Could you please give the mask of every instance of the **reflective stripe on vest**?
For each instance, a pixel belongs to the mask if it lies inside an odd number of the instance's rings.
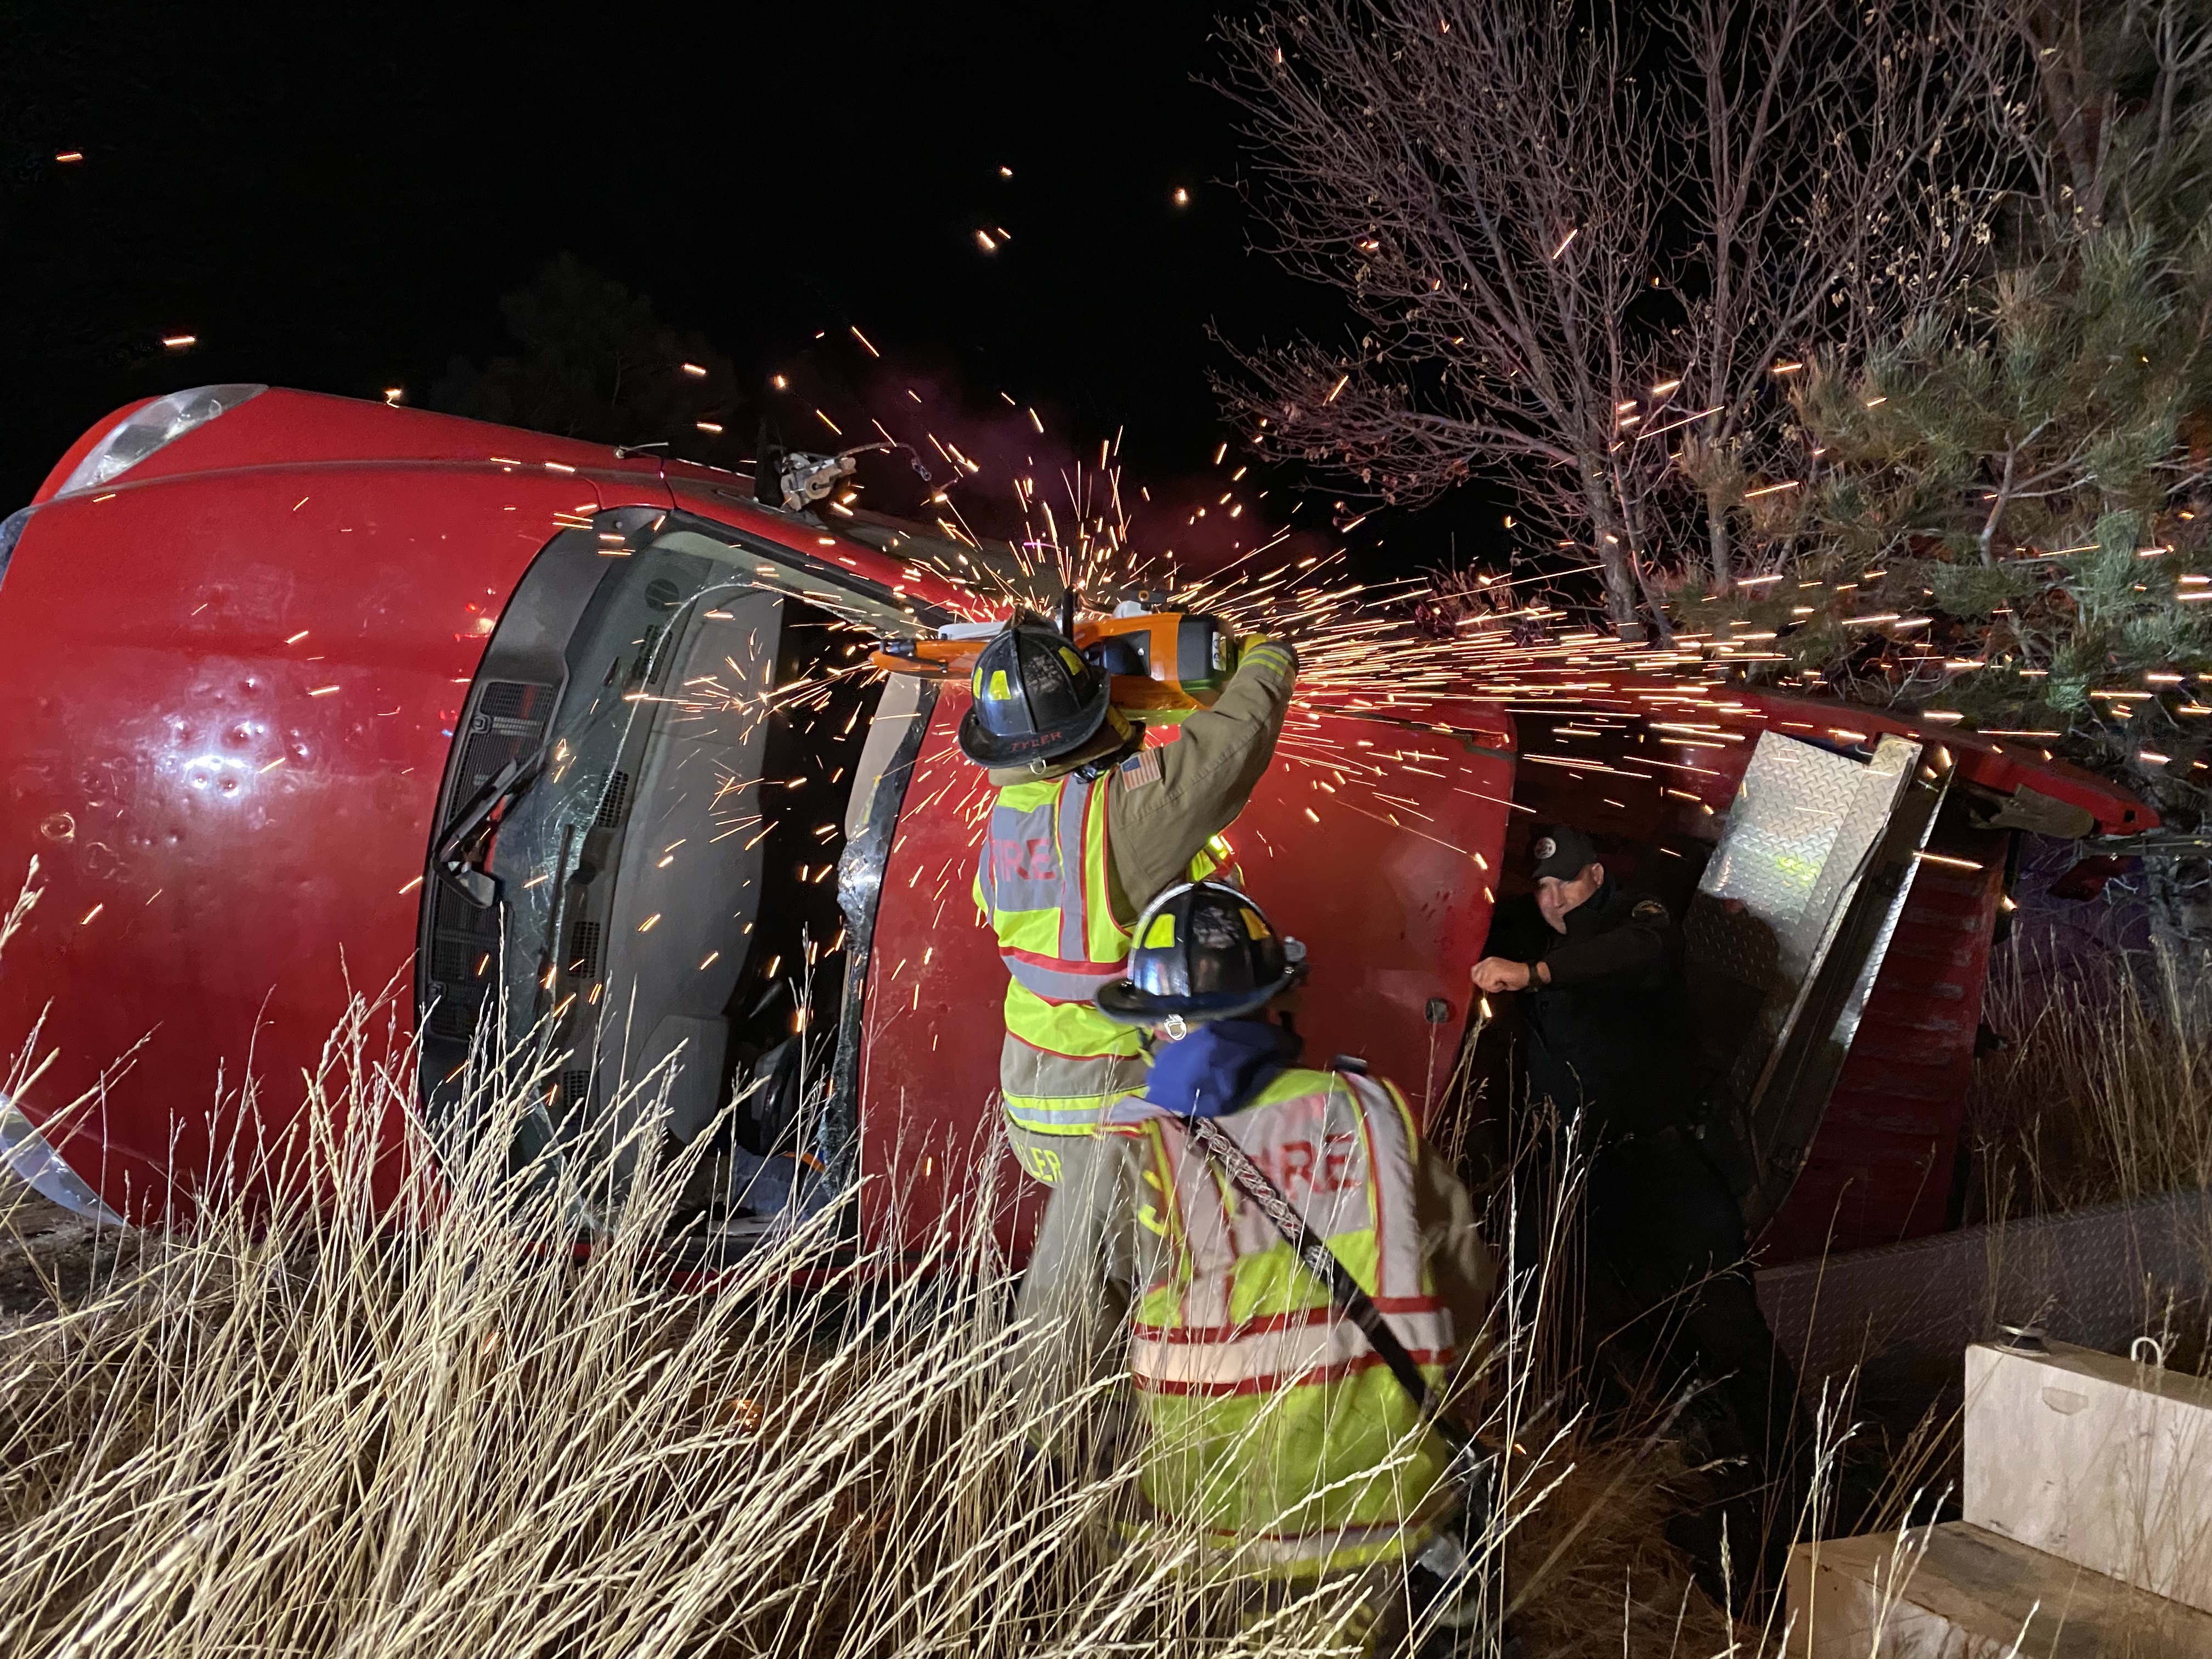
[[[999,792],[978,865],[977,895],[1000,939],[1002,957],[1015,982],[1049,1002],[1089,1002],[1101,987],[1122,975],[1129,935],[1114,924],[1105,881],[1106,847],[1105,796],[1098,782],[1070,775],[1046,782],[1011,786]],[[1102,939],[1092,924],[1102,915],[1107,925]]]
[[[1105,777],[1090,781],[1071,773],[1060,778],[1005,787],[995,799],[976,868],[975,898],[995,932],[1011,980],[1004,1003],[1009,1057],[1001,1061],[1007,1115],[1017,1124],[1041,1133],[1085,1133],[1095,1128],[1106,1107],[1141,1083],[1141,1033],[1109,1020],[1091,1005],[1097,990],[1125,975],[1131,934],[1115,920],[1111,902]],[[1190,866],[1193,878],[1213,872],[1216,860],[1201,852]]]
[[[1137,1097],[1117,1103],[1109,1115],[1115,1132],[1143,1136],[1151,1206],[1139,1218],[1170,1245],[1172,1271],[1142,1296],[1132,1322],[1130,1366],[1151,1431],[1142,1481],[1152,1504],[1286,1571],[1343,1567],[1401,1555],[1421,1542],[1452,1495],[1440,1480],[1449,1450],[1425,1429],[1401,1385],[1353,1326],[1334,1311],[1326,1285],[1299,1265],[1268,1219],[1224,1187],[1172,1117]],[[1295,1071],[1279,1078],[1249,1106],[1217,1120],[1304,1215],[1375,1301],[1434,1388],[1442,1389],[1455,1360],[1453,1322],[1425,1271],[1413,1196],[1418,1141],[1396,1091],[1365,1078]]]

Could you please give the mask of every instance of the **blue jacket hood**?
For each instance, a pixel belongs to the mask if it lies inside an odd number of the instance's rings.
[[[1247,1018],[1200,1024],[1182,1038],[1156,1048],[1144,1097],[1155,1106],[1180,1115],[1220,1116],[1238,1109],[1298,1060],[1300,1045],[1297,1035],[1267,1020]]]

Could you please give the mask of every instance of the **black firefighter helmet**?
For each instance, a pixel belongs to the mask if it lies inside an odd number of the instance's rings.
[[[1279,938],[1261,908],[1241,890],[1218,882],[1199,881],[1168,889],[1146,908],[1133,931],[1127,978],[1106,985],[1097,994],[1096,1006],[1110,1019],[1124,1024],[1154,1024],[1177,1019],[1192,1024],[1232,1018],[1255,1012],[1303,977],[1306,970],[1303,945]]]
[[[958,742],[967,757],[983,767],[1008,767],[1067,758],[1090,744],[1109,715],[1111,685],[1107,673],[1085,658],[1067,636],[1033,615],[1018,613],[981,651],[972,678],[973,704],[958,727]]]

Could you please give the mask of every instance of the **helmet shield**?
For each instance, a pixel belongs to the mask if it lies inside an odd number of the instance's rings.
[[[1149,1024],[1176,1017],[1192,1024],[1236,1018],[1259,1010],[1304,975],[1303,947],[1279,937],[1260,908],[1243,891],[1222,883],[1202,881],[1170,889],[1149,905],[1137,923],[1127,978],[1103,987],[1095,1000],[1099,1011],[1119,1024]]]
[[[1060,759],[1080,751],[1094,738],[1108,716],[1111,689],[1108,677],[1059,631],[1031,617],[1018,617],[980,653],[971,680],[974,703],[961,721],[957,738],[964,755],[980,765],[999,767]]]

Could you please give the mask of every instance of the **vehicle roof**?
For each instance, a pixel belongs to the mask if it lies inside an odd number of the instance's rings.
[[[2159,827],[2161,817],[2151,804],[2114,782],[2057,757],[2034,736],[1977,732],[1952,722],[1830,698],[1658,673],[1640,674],[1616,668],[1601,680],[1563,684],[1557,697],[1534,707],[1526,697],[1474,698],[1392,708],[1386,716],[1399,723],[1477,737],[1482,731],[1511,731],[1510,712],[1571,715],[1578,710],[1612,714],[1651,715],[1656,698],[1695,697],[1694,720],[1749,735],[1766,729],[1825,744],[1861,744],[1888,732],[1948,750],[1965,781],[2006,796],[2025,787],[2092,814],[2099,835],[2131,836]],[[1707,785],[1685,778],[1684,787],[1709,796],[1705,803],[1719,811],[1734,793],[1737,773],[1729,770]]]
[[[570,437],[537,433],[374,400],[274,387],[162,447],[105,488],[120,489],[218,472],[385,465],[438,469],[534,469],[580,477],[595,489],[600,507],[661,503],[699,514],[815,556],[829,556],[898,593],[961,611],[973,603],[939,574],[884,552],[869,535],[842,533],[814,517],[779,511],[754,500],[752,479],[744,474]],[[49,502],[80,461],[116,424],[154,399],[124,405],[88,429],[49,471],[31,504]]]
[[[1748,707],[1735,721],[1749,726],[1768,722],[1784,730],[1796,720],[1820,725],[1821,735],[1842,738],[1854,733],[1893,732],[1948,748],[1963,779],[2008,795],[2024,787],[2092,813],[2101,834],[2135,834],[2159,826],[2160,814],[2147,801],[2107,780],[2054,756],[2035,738],[1981,732],[1924,717],[1899,714],[1838,701],[1747,689],[1737,694]]]
[[[927,529],[872,513],[848,514],[842,524],[775,510],[756,501],[750,476],[703,465],[370,400],[272,387],[248,404],[253,418],[221,417],[156,451],[117,482],[119,487],[236,468],[416,464],[439,466],[538,468],[587,477],[605,507],[659,499],[815,556],[832,558],[895,592],[963,615],[976,610],[975,598],[926,565],[901,558],[895,550],[904,536],[931,545],[940,539]],[[1925,718],[1824,698],[1632,672],[1581,693],[1595,708],[1691,688],[1706,692],[1700,716],[1735,728],[1803,725],[1815,734],[1894,732],[1949,747],[1968,781],[2008,794],[2024,786],[2092,813],[2103,834],[2132,834],[2156,827],[2160,815],[2138,796],[2053,756],[2033,738],[1977,732]],[[88,430],[56,465],[33,501],[46,501],[100,437],[149,398],[118,410]],[[1441,724],[1468,724],[1470,708],[1496,709],[1487,702],[1459,703],[1456,718],[1438,713]]]

